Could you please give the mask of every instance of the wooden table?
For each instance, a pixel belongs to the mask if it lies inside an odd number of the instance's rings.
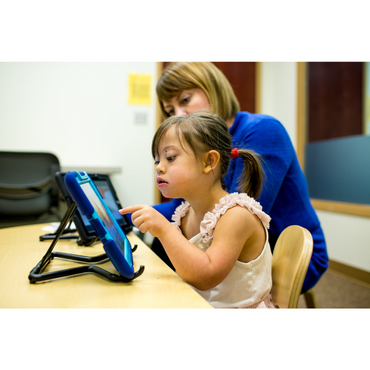
[[[117,282],[111,282],[92,274],[80,275],[31,284],[28,278],[29,273],[43,257],[52,241],[39,242],[39,236],[48,232],[41,229],[47,224],[33,225],[0,229],[0,308],[213,308],[206,301],[174,272],[133,233],[129,233],[128,237],[132,246],[136,244],[139,246],[133,255],[136,272],[140,265],[145,265],[144,273],[129,283]],[[104,253],[101,242],[89,247],[77,246],[76,241],[72,240],[59,240],[54,251],[90,256],[94,256]],[[78,263],[54,258],[44,272],[58,270],[82,265]],[[117,274],[116,270],[110,261],[97,265],[111,272]]]

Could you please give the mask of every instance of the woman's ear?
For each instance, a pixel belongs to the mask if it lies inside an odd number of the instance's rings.
[[[204,161],[204,173],[208,173],[216,169],[220,159],[220,155],[217,151],[213,150],[211,150],[205,154]]]

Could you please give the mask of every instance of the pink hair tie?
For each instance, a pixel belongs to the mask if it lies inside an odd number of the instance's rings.
[[[231,158],[234,159],[239,157],[238,149],[236,148],[235,148],[231,150]]]

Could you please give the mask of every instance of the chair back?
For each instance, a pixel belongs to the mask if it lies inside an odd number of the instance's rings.
[[[313,240],[310,232],[306,229],[297,225],[292,225],[283,230],[278,239],[274,249],[272,261],[272,276],[273,284],[271,293],[274,305],[280,308],[297,308],[304,280],[312,254],[313,246]]]
[[[58,158],[53,154],[49,153],[33,152],[12,152],[0,151],[0,215],[11,216],[37,216],[49,211],[51,207],[58,206],[58,189],[55,178],[55,173],[61,170]]]

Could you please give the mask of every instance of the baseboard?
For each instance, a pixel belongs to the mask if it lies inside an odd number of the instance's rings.
[[[370,272],[369,272],[359,269],[331,260],[329,260],[329,267],[330,269],[348,276],[349,277],[370,285]]]

